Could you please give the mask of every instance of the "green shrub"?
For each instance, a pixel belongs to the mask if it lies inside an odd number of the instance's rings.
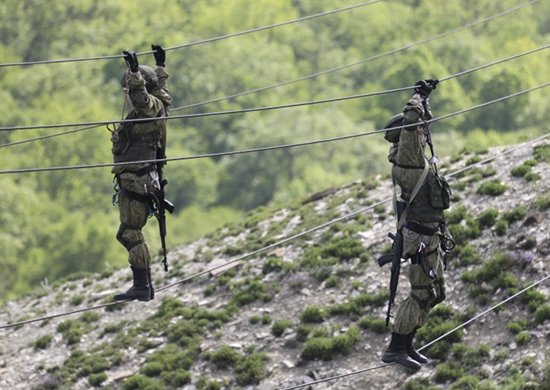
[[[538,196],[535,202],[535,205],[539,210],[544,211],[550,209],[550,195],[545,194],[543,195]]]
[[[517,334],[526,329],[526,321],[522,321],[524,322],[509,322],[507,325],[507,329],[514,334]]]
[[[542,324],[546,320],[550,319],[550,306],[546,304],[545,305],[539,306],[536,310],[534,314],[535,320],[538,324]]]
[[[520,346],[525,345],[531,340],[531,336],[529,333],[525,332],[519,332],[514,338],[515,342]]]
[[[90,323],[99,321],[100,317],[99,313],[91,311],[87,311],[89,312],[85,312],[82,316],[80,316],[79,320],[85,323]]]
[[[488,209],[477,218],[478,224],[479,222],[480,227],[485,228],[492,227],[495,223],[497,219],[499,213],[498,210],[494,209]]]
[[[254,315],[250,317],[249,318],[249,323],[253,325],[257,324],[261,322],[261,317],[258,315]]]
[[[85,296],[83,295],[73,295],[70,300],[70,304],[75,306],[80,304],[85,300]]]
[[[350,349],[360,338],[359,330],[355,327],[351,327],[344,335],[339,335],[333,338],[323,337],[316,337],[307,341],[301,353],[301,357],[306,360],[317,360],[315,359],[329,360],[333,359],[338,354],[343,354],[348,353]]]
[[[300,316],[300,319],[302,323],[320,323],[324,321],[325,314],[324,310],[320,307],[315,305],[307,307],[306,307]]]
[[[144,365],[141,369],[141,373],[147,376],[148,377],[154,377],[158,376],[163,372],[164,368],[163,364],[157,361],[154,361]]]
[[[283,334],[286,329],[292,326],[292,321],[288,320],[277,320],[279,321],[275,321],[273,325],[272,324],[271,332],[275,337],[279,337]]]
[[[145,389],[150,390],[162,390],[164,387],[150,378],[143,375],[139,374],[131,377],[125,380],[123,384],[123,390],[141,390]]]
[[[507,185],[501,182],[497,179],[493,179],[482,184],[477,188],[477,193],[483,195],[498,196],[504,193],[507,189]]]
[[[263,325],[267,325],[271,323],[272,321],[272,317],[268,314],[263,314],[261,318],[261,321]]]
[[[502,214],[502,219],[506,221],[510,224],[523,220],[525,217],[525,206],[522,205]]]
[[[218,351],[212,354],[211,359],[216,366],[220,368],[225,368],[233,366],[239,360],[239,356],[230,346],[226,345],[221,347]]]
[[[439,390],[439,387],[435,386],[430,386],[430,383],[428,378],[415,378],[409,380],[405,382],[403,386],[403,390]]]
[[[495,233],[500,237],[505,235],[508,228],[508,222],[504,220],[499,220],[495,225]]]
[[[341,285],[341,278],[336,275],[331,275],[325,282],[325,286],[326,288],[330,288],[337,287]]]
[[[512,168],[510,172],[511,172],[512,176],[519,177],[524,177],[527,173],[531,172],[531,167],[527,165],[521,165],[513,168]]]
[[[385,333],[389,329],[386,327],[385,320],[380,318],[370,316],[366,316],[359,319],[358,323],[357,321],[358,326],[364,329],[369,329],[379,334]]]
[[[479,380],[474,376],[468,375],[462,377],[456,382],[452,384],[449,388],[449,390],[477,390],[478,388]]]
[[[481,263],[481,257],[477,252],[476,248],[469,244],[466,244],[458,249],[457,256],[459,260],[459,264],[462,266],[467,266]]]
[[[53,339],[52,335],[47,334],[40,337],[36,340],[34,341],[33,345],[35,349],[47,349],[50,345]]]
[[[444,363],[440,364],[436,367],[436,371],[434,375],[434,379],[436,383],[444,383],[448,381],[454,381],[463,376],[464,374],[464,369],[457,363],[453,362]]]
[[[329,337],[329,333],[328,329],[322,326],[314,328],[313,328],[311,333],[313,338],[316,338]]]
[[[533,156],[536,160],[541,161],[550,162],[550,144],[545,144],[547,145],[538,145],[533,148]]]
[[[535,182],[541,179],[543,177],[538,173],[532,172],[528,172],[524,177],[526,181],[531,182]]]
[[[241,386],[246,386],[256,384],[265,378],[266,374],[264,368],[264,363],[267,359],[266,355],[262,353],[253,353],[247,357],[237,362],[235,366],[236,380],[237,384]]]
[[[160,377],[163,383],[174,388],[179,388],[191,382],[192,376],[190,372],[180,369],[174,371],[166,371],[162,372]]]
[[[308,325],[302,324],[298,326],[297,333],[297,340],[302,342],[306,341],[313,328],[311,325]]]
[[[101,387],[101,384],[108,379],[107,375],[104,373],[100,373],[98,374],[92,374],[88,377],[88,381],[91,386],[96,387]]]
[[[530,311],[533,312],[539,307],[543,305],[547,300],[546,295],[540,292],[534,288],[530,288],[518,297],[520,302],[526,304]]]

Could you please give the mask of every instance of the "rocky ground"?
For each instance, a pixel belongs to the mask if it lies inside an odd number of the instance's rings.
[[[362,293],[376,294],[387,286],[390,269],[378,267],[375,260],[381,249],[389,244],[387,234],[395,226],[388,201],[384,209],[368,210],[364,214],[372,215],[365,229],[356,233],[371,258],[365,259],[360,272],[346,274],[340,286],[330,288],[299,270],[293,274],[304,276],[304,282],[298,287],[276,273],[269,273],[262,279],[263,283],[277,282],[279,287],[268,302],[257,300],[241,307],[237,315],[214,332],[206,332],[200,342],[201,353],[214,352],[226,344],[241,354],[253,345],[256,351],[266,353],[268,357],[265,367],[266,377],[258,384],[242,387],[248,390],[280,390],[297,385],[367,369],[381,364],[380,357],[390,338],[389,332],[381,334],[362,329],[361,337],[350,352],[327,361],[321,360],[306,361],[300,358],[301,346],[292,346],[303,309],[312,305],[326,306],[345,302]],[[87,353],[115,341],[118,332],[104,334],[105,327],[125,321],[134,325],[151,317],[158,310],[164,297],[173,297],[187,305],[213,310],[224,308],[231,296],[230,289],[217,289],[211,295],[203,292],[224,273],[210,272],[181,284],[183,277],[213,268],[220,260],[227,261],[238,257],[227,252],[227,248],[238,248],[250,239],[252,228],[246,228],[233,235],[216,235],[172,250],[168,256],[173,269],[166,276],[158,262],[153,268],[157,286],[172,286],[158,293],[155,300],[147,303],[131,302],[114,311],[95,310],[99,315],[77,343],[70,345],[59,330],[59,324],[80,317],[81,313],[0,330],[0,389],[92,388],[87,376],[70,383],[57,383],[48,372],[49,368],[62,365],[76,348]],[[503,236],[497,236],[493,229],[486,229],[470,243],[485,260],[500,252],[521,248],[527,238],[534,238],[536,244],[528,252],[531,256],[524,266],[513,271],[521,283],[534,282],[547,275],[549,268],[547,257],[550,247],[548,212],[534,207],[534,202],[550,190],[548,161],[539,162],[531,170],[542,178],[530,182],[510,174],[511,169],[533,158],[533,147],[527,147],[489,164],[496,170],[495,174],[454,192],[461,198],[453,207],[465,206],[475,217],[491,207],[503,213],[521,205],[528,206],[525,218],[511,225]],[[550,321],[529,327],[531,342],[519,346],[507,327],[508,322],[532,316],[519,302],[512,301],[501,311],[493,311],[465,327],[462,342],[469,346],[490,345],[490,355],[480,368],[495,384],[511,365],[519,366],[519,372],[532,387],[544,381],[550,334]],[[125,269],[110,274],[81,279],[54,286],[44,286],[40,293],[5,305],[0,311],[0,326],[18,321],[57,314],[102,304],[107,297],[129,286],[128,277],[129,271]],[[391,196],[391,180],[377,178],[377,184],[359,182],[333,191],[307,203],[322,223],[360,209]],[[433,359],[417,373],[411,373],[398,366],[383,367],[302,388],[319,390],[354,389],[401,389],[409,379],[433,378],[440,361]],[[121,349],[122,361],[104,371],[107,377],[102,387],[122,390],[125,380],[139,373],[149,356],[167,344],[166,334],[147,335],[150,348],[145,351],[139,349],[137,342]],[[316,245],[329,227],[310,234],[298,243],[291,241],[241,261],[235,278],[261,275],[267,258],[277,258],[284,262],[298,264],[306,248]],[[460,274],[475,266],[459,267],[452,261],[446,273],[448,290],[447,304],[458,312],[466,312],[470,306],[479,314],[507,296],[497,289],[484,306],[473,301]],[[219,369],[208,360],[198,358],[190,369],[192,381],[178,388],[190,390],[198,388],[197,379],[202,375],[219,382],[222,389],[236,389],[232,369]],[[303,216],[289,217],[291,209],[283,208],[274,212],[256,226],[267,235],[270,226],[279,221],[287,221],[274,240],[280,240],[302,230]],[[270,324],[252,324],[249,318],[269,314],[273,321],[287,319],[294,323],[280,337],[273,336]],[[502,196],[478,195],[475,190],[482,182],[497,178],[509,186]],[[324,325],[333,335],[344,334],[354,322],[343,316],[327,319]],[[405,263],[402,268],[397,305],[408,295],[407,268]],[[367,307],[368,315],[385,318],[386,306]],[[53,338],[46,348],[37,348],[33,343],[47,334]],[[453,168],[461,168],[474,155],[467,155],[452,164]],[[491,359],[504,346],[509,352],[504,360]],[[550,281],[538,286],[537,290],[550,297]],[[362,199],[356,196],[359,187],[369,195]],[[355,259],[345,265],[351,269],[362,261]],[[437,384],[435,388],[450,388],[451,382]],[[504,149],[495,149],[480,157],[496,154]],[[531,365],[520,364],[525,357],[531,358]],[[466,175],[457,181],[469,181]]]

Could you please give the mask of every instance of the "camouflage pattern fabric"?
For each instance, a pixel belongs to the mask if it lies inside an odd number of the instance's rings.
[[[117,239],[129,252],[128,262],[136,269],[150,268],[150,255],[148,247],[141,229],[146,225],[149,213],[147,204],[129,198],[121,191],[118,197],[120,220],[120,225],[117,235]],[[162,133],[165,128],[164,121],[157,120],[148,122],[138,122],[131,124],[123,124],[117,130],[117,138],[113,137],[113,151],[114,161],[136,161],[152,159],[156,158],[158,148],[161,147]],[[166,100],[168,105],[172,102],[168,94],[166,86],[167,73],[162,69],[159,77],[162,81],[162,86],[158,86],[151,94],[147,92],[145,80],[139,72],[135,73],[128,72],[126,76],[126,84],[134,108],[127,117],[136,118],[153,118],[158,116],[160,111],[165,114],[163,100]],[[141,195],[146,195],[145,185],[150,185],[150,177],[148,173],[139,176],[131,171],[136,171],[151,166],[151,163],[139,163],[140,164],[118,165],[113,167],[112,172],[119,178],[120,188]],[[155,97],[155,93],[160,94],[161,98]]]
[[[128,260],[131,266],[137,269],[150,268],[150,256],[148,247],[142,232],[142,228],[146,225],[148,217],[148,206],[144,203],[139,202],[128,198],[123,192],[119,192],[119,202],[120,226],[117,235],[117,239],[128,251],[129,255]],[[149,179],[149,174],[138,177],[137,175],[129,173],[124,173],[120,175],[120,187],[124,189],[141,195],[145,195],[144,183],[148,183]]]
[[[430,311],[436,303],[440,303],[444,298],[443,253],[439,245],[440,241],[439,236],[430,236],[420,235],[404,227],[402,231],[404,239],[403,258],[410,258],[416,254],[422,241],[426,246],[425,253],[429,254],[425,259],[426,268],[431,266],[438,276],[434,281],[427,275],[419,264],[410,264],[409,273],[409,280],[411,287],[410,295],[399,308],[393,324],[393,331],[400,334],[408,334],[426,323]],[[432,118],[431,111],[426,112],[418,95],[413,95],[404,109],[405,119],[405,125],[409,124],[413,125],[401,132],[396,157],[396,163],[400,165],[423,167],[426,161],[425,150],[427,138],[427,130],[420,121]],[[401,188],[403,194],[411,194],[422,173],[422,169],[408,169],[394,166],[392,170],[395,180]],[[441,211],[436,211],[434,215],[433,221],[413,221],[425,227],[434,228],[438,226],[440,219]],[[421,196],[414,199],[417,202],[430,202]],[[430,165],[430,171],[434,172],[434,167]]]

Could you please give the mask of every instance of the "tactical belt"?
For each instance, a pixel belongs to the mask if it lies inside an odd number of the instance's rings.
[[[405,221],[404,226],[405,227],[410,230],[416,233],[423,235],[432,236],[436,234],[439,229],[439,226],[435,227],[437,228],[432,229],[411,221]]]
[[[148,196],[139,194],[132,191],[130,191],[124,188],[120,188],[120,192],[125,196],[130,199],[141,203],[149,204],[150,200]]]
[[[424,169],[424,166],[420,166],[406,165],[394,163],[394,165],[400,168],[407,169]]]

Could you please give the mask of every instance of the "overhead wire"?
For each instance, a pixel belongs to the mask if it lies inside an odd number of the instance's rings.
[[[550,48],[550,44],[548,44],[528,51],[511,56],[486,64],[439,79],[441,82],[445,81],[468,74],[470,74],[476,71],[496,65],[531,54]],[[94,125],[82,128],[34,138],[3,144],[0,144],[0,148],[5,147],[23,144],[26,143],[55,137],[74,133],[99,127],[107,123],[102,123],[100,124]],[[404,87],[404,88],[375,92],[368,94],[364,94],[358,97],[364,97],[373,96],[402,91],[413,88],[414,87]],[[283,108],[287,108],[289,107],[273,106],[273,110],[276,107]],[[13,128],[10,130],[19,130],[19,128]],[[349,99],[355,98],[355,96],[350,96]],[[322,103],[326,101],[318,101],[318,103]],[[308,103],[301,103],[305,105]],[[228,111],[232,113],[235,111]],[[347,98],[341,98],[344,100]]]
[[[160,292],[198,277],[235,263],[264,252],[296,239],[307,235],[336,223],[344,221],[356,215],[363,213],[383,204],[390,202],[392,198],[389,198],[357,210],[305,231],[279,241],[249,253],[245,254],[220,265],[213,267],[157,289]],[[0,325],[0,330],[16,327],[31,323],[43,321],[88,311],[95,310],[119,304],[127,303],[130,301],[119,301],[57,314],[40,317],[2,325]],[[461,170],[450,173],[445,177],[452,177],[466,170],[472,169],[482,164],[504,156],[522,148],[529,146],[550,137],[550,132],[540,137],[527,141],[507,150],[501,152],[489,158],[474,164],[469,165]],[[364,372],[371,369],[367,369],[360,372]]]
[[[92,122],[83,122],[45,125],[16,126],[4,127],[0,127],[0,131],[11,131],[45,129],[79,126],[89,126],[86,128],[52,135],[51,137],[57,136],[98,127],[110,124],[118,124],[145,121],[199,118],[203,117],[257,112],[299,107],[312,105],[329,103],[361,98],[370,97],[399,92],[415,88],[415,86],[409,86],[381,91],[311,101],[292,103],[274,106],[258,107],[244,109],[180,115],[173,115],[168,117],[156,118],[127,119]],[[445,81],[512,60],[550,48],[550,43],[537,48],[470,69],[439,79],[440,82]],[[13,144],[4,144],[0,147],[10,146]],[[32,139],[24,142],[35,141]],[[21,141],[14,144],[24,143]],[[38,139],[50,137],[39,137]]]
[[[436,338],[418,349],[419,352],[442,340],[454,332],[463,328],[478,319],[484,316],[497,308],[538,285],[550,279],[550,275],[548,275],[536,282],[495,305],[452,329],[446,333]],[[298,385],[276,389],[274,390],[292,390],[305,387],[337,380],[347,377],[353,376],[370,371],[394,365],[397,363],[386,363],[359,370],[322,379]]]
[[[70,166],[47,167],[37,168],[30,168],[6,170],[0,170],[0,175],[4,174],[25,173],[36,172],[69,170],[98,168],[139,164],[164,162],[190,160],[204,158],[218,157],[266,151],[318,144],[331,142],[355,138],[371,135],[386,131],[389,129],[380,129],[371,131],[334,137],[325,139],[308,141],[281,145],[261,147],[241,150],[180,157],[136,161],[130,162],[93,164]],[[550,82],[521,91],[474,106],[448,114],[424,122],[432,123],[497,103],[512,98],[538,90],[549,86]],[[394,129],[404,128],[409,126],[396,126]]]
[[[380,58],[394,54],[447,36],[476,26],[478,25],[509,14],[531,5],[541,0],[534,0],[524,4],[494,15],[443,33],[435,36],[431,37],[379,54],[354,62],[338,67],[309,75],[296,79],[283,82],[260,88],[202,102],[192,104],[172,109],[171,111],[177,111],[235,98],[284,86],[303,81],[339,71],[358,65]]]
[[[261,31],[300,22],[324,16],[326,16],[358,8],[388,0],[372,0],[374,1],[365,2],[354,5],[325,12],[307,16],[292,20],[266,26],[251,29],[239,32],[211,38],[205,39],[198,41],[166,48],[163,49],[166,51],[179,49],[206,43],[213,42],[238,36]],[[68,59],[48,60],[0,64],[0,68],[5,67],[23,66],[49,64],[76,62],[80,62],[98,60],[119,58],[123,58],[125,55],[108,55],[106,56],[100,56]],[[146,52],[135,53],[138,55],[152,54],[156,51],[144,51]]]

